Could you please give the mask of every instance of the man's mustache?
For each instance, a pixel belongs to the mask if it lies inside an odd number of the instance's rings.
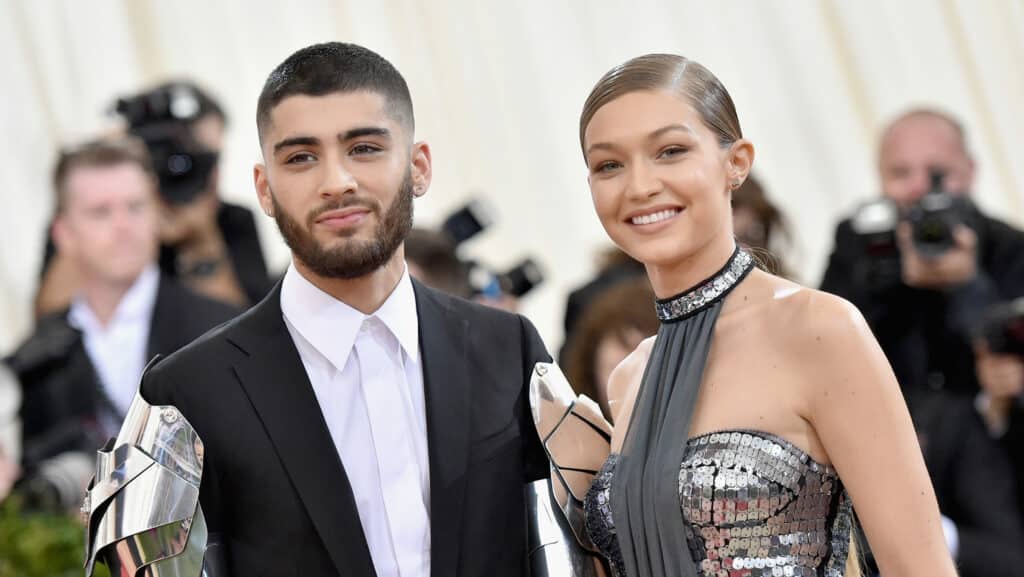
[[[372,200],[350,197],[342,200],[333,199],[318,207],[311,211],[307,218],[307,223],[310,227],[322,214],[332,211],[353,207],[362,207],[374,213],[379,213],[378,203]]]

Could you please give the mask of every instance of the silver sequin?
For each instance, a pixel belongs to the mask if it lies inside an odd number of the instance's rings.
[[[758,431],[729,431],[708,434],[688,441],[678,478],[681,513],[687,525],[687,545],[703,577],[725,577],[809,576],[842,577],[847,560],[852,524],[852,507],[838,475],[831,467],[819,464],[798,448],[781,438]],[[610,559],[614,575],[623,576],[609,499],[611,479],[618,456],[613,454],[595,478],[585,503],[587,529],[595,544]]]

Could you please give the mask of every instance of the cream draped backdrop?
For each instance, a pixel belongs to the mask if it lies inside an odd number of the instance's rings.
[[[1024,163],[1017,160],[1024,128],[1024,0],[731,0],[712,2],[701,0],[388,0],[380,2],[247,0],[0,0],[0,67],[3,71],[0,152],[0,355],[10,352],[31,328],[30,304],[36,285],[45,228],[53,208],[50,173],[58,145],[88,137],[114,126],[106,111],[114,98],[170,77],[192,77],[223,101],[231,120],[220,175],[224,197],[256,208],[250,168],[259,157],[254,121],[256,97],[268,72],[292,51],[317,41],[340,40],[364,44],[393,61],[409,82],[417,114],[417,136],[432,144],[435,170],[431,191],[416,204],[417,224],[429,227],[473,197],[487,198],[498,218],[492,229],[466,246],[467,254],[503,270],[529,255],[540,260],[548,280],[523,302],[523,311],[534,320],[551,348],[559,346],[566,293],[594,273],[596,253],[608,245],[592,209],[577,137],[578,115],[589,90],[603,72],[630,57],[655,50],[680,53],[703,63],[719,76],[734,96],[745,133],[757,146],[756,170],[795,228],[797,246],[790,263],[805,282],[817,285],[827,258],[836,221],[859,202],[878,193],[874,144],[885,121],[911,105],[933,105],[952,111],[964,121],[979,168],[975,197],[991,214],[1024,226]],[[289,255],[269,219],[256,215],[271,267],[282,271]]]

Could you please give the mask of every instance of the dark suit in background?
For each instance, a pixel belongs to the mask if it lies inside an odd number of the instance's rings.
[[[232,576],[374,576],[374,569],[347,476],[298,353],[282,318],[279,285],[266,299],[245,314],[156,365],[144,378],[141,392],[150,404],[177,406],[203,439],[205,458],[200,499],[213,542],[223,545]],[[533,326],[523,318],[446,295],[414,282],[425,392],[430,486],[431,574],[438,577],[512,577],[526,574],[526,517],[524,483],[546,476],[549,467],[531,418],[527,390],[534,363],[550,359]]]
[[[20,413],[23,427],[23,463],[29,469],[37,463],[65,451],[95,451],[105,440],[107,433],[100,425],[102,413],[114,410],[103,389],[84,345],[81,333],[70,325],[66,311],[42,318],[31,336],[7,360],[23,385],[23,401]],[[230,306],[197,294],[161,275],[154,304],[146,354],[147,359],[172,353],[213,327],[236,316],[240,311]],[[116,415],[118,421],[124,416]]]
[[[849,220],[842,221],[836,230],[835,243],[821,286],[822,290],[841,296],[856,305],[870,325],[904,389],[916,388],[941,389],[960,395],[972,395],[978,391],[970,333],[980,313],[990,305],[1024,295],[1024,233],[975,210],[969,215],[968,223],[977,235],[978,275],[969,285],[944,291],[919,289],[907,286],[898,280],[898,267],[892,271],[894,278],[874,286],[866,280],[869,274],[866,269],[872,265],[864,240],[855,233]]]

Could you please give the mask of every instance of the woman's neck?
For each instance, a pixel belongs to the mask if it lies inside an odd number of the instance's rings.
[[[691,254],[677,261],[661,264],[644,264],[652,286],[658,299],[667,299],[678,295],[694,287],[717,273],[729,260],[736,248],[735,241],[731,235],[721,235]]]

